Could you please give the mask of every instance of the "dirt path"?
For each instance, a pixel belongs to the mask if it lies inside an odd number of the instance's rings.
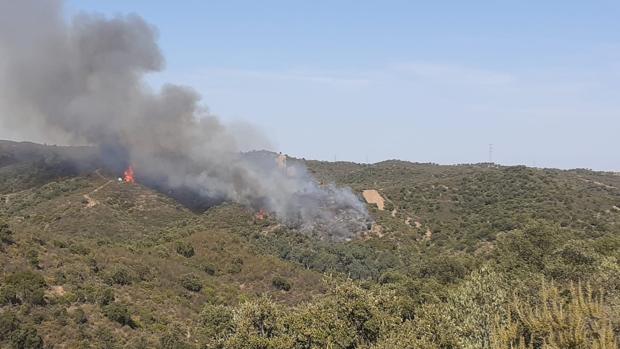
[[[94,194],[101,189],[113,182],[113,180],[108,180],[106,183],[100,186],[94,190],[87,194],[82,195],[87,201],[86,207],[89,208],[96,206],[99,202],[98,200],[94,199],[89,195]]]
[[[363,190],[362,194],[366,202],[370,204],[376,204],[379,210],[384,210],[385,204],[383,197],[381,196],[377,190],[372,189],[370,190]]]
[[[608,189],[618,189],[617,187],[600,182],[593,180],[588,179],[580,177],[578,178],[585,182],[590,183],[607,188]]]
[[[86,208],[90,208],[96,206],[99,202],[96,200],[92,198],[87,194],[84,194],[83,196],[86,201],[87,201]]]
[[[93,172],[98,175],[101,179],[106,180],[108,179],[100,173],[100,169],[98,169]]]
[[[26,189],[17,192],[11,193],[6,194],[4,198],[5,199],[5,203],[7,206],[10,202],[11,197],[13,197],[23,194],[21,193],[25,193],[31,190],[32,189]]]
[[[428,241],[429,240],[431,240],[432,236],[432,231],[428,228],[427,228],[424,238],[424,239]]]
[[[99,200],[93,199],[90,195],[94,194],[108,185],[113,182],[115,181],[111,180],[108,180],[107,182],[96,188],[92,191],[88,193],[83,195],[84,199],[86,199],[87,203],[86,206],[87,208],[91,208],[99,204]],[[105,180],[107,179],[107,178],[100,174],[99,169],[94,172],[99,176],[99,177]]]
[[[10,193],[5,195],[5,205],[7,205],[8,206],[10,202],[10,198],[13,196],[15,196],[19,194],[17,193]]]

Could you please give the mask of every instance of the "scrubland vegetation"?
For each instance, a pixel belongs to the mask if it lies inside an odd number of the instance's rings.
[[[336,243],[303,235],[279,226],[273,218],[258,221],[248,209],[225,203],[201,213],[191,211],[169,197],[138,184],[111,183],[89,196],[97,202],[90,208],[83,197],[117,176],[113,173],[93,174],[95,167],[68,167],[57,149],[44,148],[29,150],[29,156],[16,156],[15,146],[0,146],[0,347],[14,348],[480,348],[619,348],[620,328],[620,175],[611,173],[475,165],[445,166],[389,161],[373,165],[307,161],[317,179],[349,186],[356,192],[376,188],[386,200],[386,210],[368,207],[378,226],[368,234],[350,242]]]

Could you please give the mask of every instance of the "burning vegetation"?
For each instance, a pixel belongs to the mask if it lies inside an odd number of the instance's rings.
[[[264,220],[268,217],[267,212],[263,209],[259,209],[259,211],[255,213],[255,218],[260,221]]]
[[[133,168],[131,165],[124,171],[123,180],[123,181],[127,183],[133,184],[135,183],[134,172]]]
[[[263,148],[268,142],[258,131],[252,130],[256,137],[246,137],[247,132],[223,124],[200,103],[200,96],[191,88],[169,84],[156,91],[145,87],[144,74],[161,70],[164,61],[156,40],[156,31],[137,15],[109,17],[81,14],[66,23],[61,2],[26,0],[0,6],[0,12],[11,12],[10,23],[0,22],[0,51],[4,53],[0,63],[1,121],[13,126],[15,133],[44,135],[48,143],[84,143],[98,146],[106,163],[112,168],[129,163],[140,169],[140,180],[169,192],[190,192],[208,202],[232,201],[254,209],[261,208],[281,222],[306,232],[319,227],[338,240],[358,234],[368,218],[365,206],[349,189],[332,186],[320,187],[301,162],[286,161],[286,157],[280,154],[275,162],[273,152],[265,158],[245,155],[242,150]],[[124,174],[124,182],[135,183],[134,173],[130,166]],[[244,140],[244,149],[239,147],[239,140]],[[248,138],[257,141],[248,145]]]

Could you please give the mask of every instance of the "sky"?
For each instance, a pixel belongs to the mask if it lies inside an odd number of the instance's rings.
[[[80,12],[100,13],[108,17],[136,13],[159,30],[159,43],[167,62],[164,71],[147,76],[154,89],[167,82],[191,86],[203,96],[202,102],[212,112],[233,125],[240,120],[255,125],[272,140],[271,148],[297,157],[335,161],[375,162],[391,159],[448,164],[486,162],[490,159],[499,164],[620,171],[620,1],[347,1],[341,0],[289,1],[225,1],[69,0],[64,7],[68,18]]]

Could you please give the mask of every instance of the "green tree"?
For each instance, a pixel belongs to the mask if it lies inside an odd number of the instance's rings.
[[[37,331],[34,327],[30,326],[24,326],[13,333],[11,337],[11,343],[15,349],[39,349],[43,348],[43,342],[42,338],[38,335]]]
[[[394,348],[399,347],[411,349],[418,348],[462,348],[466,349],[493,348],[492,343],[493,324],[497,321],[505,321],[509,315],[504,309],[509,300],[507,283],[502,276],[491,268],[483,267],[478,271],[474,272],[461,284],[456,288],[448,292],[446,301],[427,302],[416,310],[416,317],[411,321],[406,321],[388,334],[383,340],[378,343],[378,348]]]
[[[0,220],[0,245],[9,245],[14,243],[13,234],[13,233],[8,224],[2,220]]]
[[[332,285],[328,293],[314,302],[303,305],[290,312],[285,321],[288,325],[288,336],[293,342],[293,348],[346,348],[367,347],[373,345],[384,335],[394,329],[401,320],[400,300],[392,290],[381,288],[371,291],[363,289],[350,280],[340,284]]]
[[[45,304],[44,293],[47,285],[42,275],[31,271],[22,271],[20,272],[16,272],[6,277],[4,288],[10,292],[14,292],[15,297],[22,302],[37,305],[41,305]]]
[[[128,307],[124,304],[118,303],[111,303],[103,308],[103,311],[106,317],[112,321],[114,321],[122,325],[126,325],[133,328],[135,324],[132,320]]]
[[[286,329],[283,317],[282,307],[267,298],[259,298],[259,299],[243,303],[236,309],[234,317],[235,321],[235,330],[233,335],[225,341],[225,348],[252,349],[287,349],[292,347],[292,340],[286,334]]]
[[[202,329],[206,337],[217,340],[220,340],[228,337],[234,331],[233,313],[231,308],[223,305],[206,304],[203,308],[200,314],[200,320],[202,325]]]

